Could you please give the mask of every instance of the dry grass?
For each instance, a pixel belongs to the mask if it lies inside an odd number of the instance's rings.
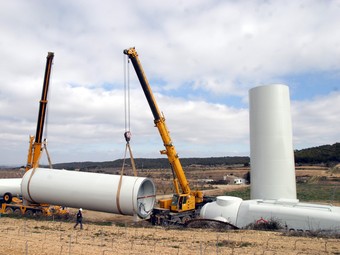
[[[251,230],[216,232],[211,230],[189,229],[166,229],[159,227],[141,227],[140,224],[129,221],[117,225],[107,226],[85,223],[82,231],[73,229],[73,222],[40,221],[29,219],[18,219],[1,217],[0,222],[0,233],[1,241],[0,246],[1,254],[127,254],[286,254],[340,254],[340,240],[287,236],[283,236],[281,232],[255,231]]]
[[[31,219],[0,217],[0,254],[113,254],[285,254],[340,254],[340,240],[328,237],[294,236],[288,233],[265,231],[243,230],[237,231],[231,230],[222,232],[206,229],[167,229],[159,227],[151,226],[144,222],[134,223],[131,217],[84,210],[84,230],[73,230],[74,222],[41,221]],[[248,169],[226,169],[210,169],[190,172],[190,178],[221,178],[225,175],[232,174],[236,176],[242,176]],[[331,174],[325,169],[311,167],[312,168],[297,169],[296,175],[323,176]],[[220,186],[214,185],[213,189],[204,191],[208,195],[219,195],[231,190],[244,187],[235,185],[224,185]],[[13,176],[13,172],[3,172],[7,178],[20,177]],[[76,212],[71,209],[71,213]]]

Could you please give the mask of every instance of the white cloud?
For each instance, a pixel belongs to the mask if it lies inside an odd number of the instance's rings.
[[[310,101],[292,102],[292,109],[293,130],[294,140],[294,145],[297,149],[328,144],[332,144],[339,141],[339,133],[337,128],[340,124],[340,93],[336,92],[329,95],[316,98]]]
[[[136,47],[161,109],[167,118],[169,129],[181,156],[218,156],[247,154],[249,150],[248,127],[248,108],[238,108],[224,98],[236,97],[246,103],[248,89],[257,85],[275,82],[287,82],[281,77],[316,72],[326,72],[335,77],[339,75],[340,35],[338,28],[340,1],[167,1],[156,2],[151,0],[140,2],[116,1],[43,1],[39,0],[27,1],[14,0],[1,2],[0,8],[0,128],[2,145],[0,151],[1,159],[0,164],[24,162],[26,158],[29,134],[34,134],[47,51],[55,52],[49,99],[48,135],[50,151],[56,154],[55,161],[108,160],[121,157],[124,147],[123,50],[131,46]],[[338,97],[336,93],[328,95],[335,88],[325,83],[325,96],[300,102],[294,100],[293,111],[294,140],[298,147],[326,142],[331,143],[340,140],[336,130],[338,111]],[[152,115],[131,68],[131,122],[136,156],[157,156],[162,144],[152,121]],[[210,98],[219,98],[218,104]],[[302,82],[293,86],[304,86]]]

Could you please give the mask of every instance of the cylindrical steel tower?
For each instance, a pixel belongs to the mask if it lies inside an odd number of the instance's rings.
[[[155,188],[154,184],[150,179],[142,177],[122,176],[121,190],[118,190],[121,175],[114,175],[51,169],[38,168],[32,173],[33,169],[27,171],[22,180],[22,194],[24,199],[32,203],[59,205],[77,208],[83,208],[91,210],[121,214],[132,215],[136,214],[142,218],[146,218],[152,211],[155,201]]]
[[[251,191],[251,199],[296,199],[296,183],[295,178],[294,155],[292,139],[292,127],[290,107],[289,89],[287,85],[276,84],[272,85],[255,87],[249,91],[250,131]]]

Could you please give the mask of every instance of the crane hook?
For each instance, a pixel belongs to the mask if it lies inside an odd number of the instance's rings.
[[[124,134],[125,139],[128,144],[131,139],[131,132],[130,131],[126,131]]]

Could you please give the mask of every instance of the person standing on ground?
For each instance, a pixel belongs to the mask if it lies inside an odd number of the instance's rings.
[[[80,225],[80,229],[83,229],[82,220],[83,216],[82,215],[82,209],[81,207],[78,211],[77,216],[76,214],[77,219],[76,220],[76,224],[74,225],[74,229],[76,228],[79,223]]]

